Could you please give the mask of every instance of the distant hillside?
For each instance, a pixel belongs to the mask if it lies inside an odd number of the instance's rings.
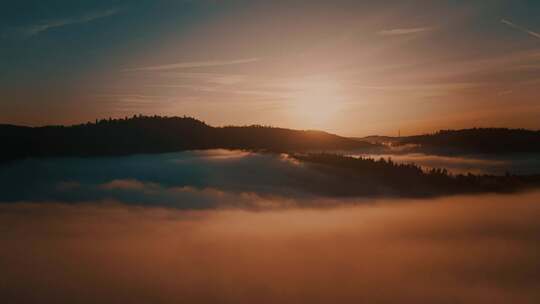
[[[502,176],[488,175],[459,174],[454,176],[445,169],[436,169],[424,170],[415,164],[400,164],[384,159],[376,160],[368,158],[354,158],[336,154],[318,153],[297,154],[289,156],[305,163],[313,164],[327,176],[332,176],[332,179],[321,184],[316,182],[307,183],[313,190],[325,195],[352,196],[380,196],[390,195],[398,197],[423,197],[447,195],[479,193],[510,193],[540,187],[540,175],[527,175],[519,176],[507,174]]]
[[[279,152],[313,150],[339,150],[368,148],[374,145],[364,142],[358,141],[319,131],[303,131],[260,126],[232,127],[212,127],[194,118],[183,117],[135,116],[131,118],[101,120],[91,123],[69,126],[26,127],[9,125],[0,125],[0,141],[2,145],[0,152],[0,160],[5,160],[29,157],[84,156],[124,155],[139,153],[158,153],[197,149],[229,148],[233,149],[269,150]]]
[[[398,143],[405,144],[414,144],[419,145],[423,150],[435,153],[445,153],[443,152],[456,153],[464,152],[471,153],[498,154],[527,153],[540,153],[540,131],[536,131],[521,129],[489,128],[474,128],[476,129],[453,130],[443,130],[433,134],[405,137],[400,139]]]
[[[540,131],[536,131],[521,129],[491,128],[472,128],[474,129],[452,130],[442,130],[432,134],[419,135],[404,137],[395,137],[373,136],[362,138],[362,140],[375,144],[389,144],[395,147],[400,147],[409,146],[406,151],[411,152],[419,152],[431,154],[442,154],[442,155],[467,153],[478,154],[493,154],[540,153]]]
[[[367,142],[374,144],[386,144],[393,143],[399,141],[399,137],[382,136],[374,135],[372,136],[370,136],[358,138],[352,138],[354,139]]]

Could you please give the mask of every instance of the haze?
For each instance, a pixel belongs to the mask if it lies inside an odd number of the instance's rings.
[[[177,211],[168,209],[129,207],[112,203],[75,205],[53,204],[34,204],[0,205],[0,219],[4,227],[0,232],[0,264],[3,274],[0,280],[0,293],[8,303],[35,303],[53,299],[57,303],[150,303],[190,302],[195,303],[374,303],[537,303],[540,299],[540,266],[538,258],[540,225],[539,192],[519,195],[459,197],[435,200],[411,201],[380,200],[369,206],[346,206],[330,209],[282,209],[278,211],[257,212],[241,210]]]

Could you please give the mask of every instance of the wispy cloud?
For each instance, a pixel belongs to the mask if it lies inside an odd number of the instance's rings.
[[[260,60],[260,58],[241,58],[243,59],[223,60],[206,61],[186,62],[182,62],[163,65],[142,67],[137,68],[127,69],[124,71],[158,71],[179,69],[190,68],[208,67],[232,65],[249,63],[256,62]]]
[[[203,81],[208,83],[212,83],[220,85],[230,85],[240,83],[247,79],[247,75],[230,74],[208,73],[200,73],[178,72],[163,72],[163,75],[174,78],[179,78],[195,80]]]
[[[418,27],[416,28],[400,28],[394,29],[382,30],[378,32],[379,35],[388,36],[408,35],[412,34],[416,34],[433,30],[433,28],[431,27]]]
[[[29,37],[34,36],[54,28],[64,27],[69,25],[85,23],[93,21],[99,19],[115,15],[119,12],[119,9],[112,9],[88,13],[81,16],[69,18],[53,20],[46,21],[36,24],[27,26],[20,29],[23,35]]]
[[[201,92],[212,92],[225,94],[248,95],[254,95],[264,97],[270,97],[278,99],[290,97],[290,94],[281,92],[277,92],[269,90],[259,89],[233,89],[225,88],[220,86],[194,85],[149,85],[149,87],[170,88],[184,89],[196,91]]]
[[[510,27],[524,32],[532,36],[540,39],[540,33],[538,33],[524,27],[518,25],[508,20],[504,19],[502,19],[501,22],[502,23]]]

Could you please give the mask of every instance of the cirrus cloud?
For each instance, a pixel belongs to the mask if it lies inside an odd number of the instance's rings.
[[[399,28],[382,30],[378,32],[379,35],[386,36],[391,36],[408,35],[415,34],[432,31],[435,28],[431,27],[418,27],[414,28]]]

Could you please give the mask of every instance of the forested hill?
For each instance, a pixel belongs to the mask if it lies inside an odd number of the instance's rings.
[[[304,154],[293,154],[289,156],[304,163],[315,164],[315,168],[320,170],[333,178],[324,182],[324,186],[315,182],[305,183],[313,187],[313,191],[326,191],[320,194],[328,194],[342,196],[366,196],[389,195],[400,197],[422,197],[479,193],[509,193],[538,188],[540,184],[540,175],[538,174],[520,176],[508,174],[499,176],[493,175],[451,174],[445,169],[438,169],[434,168],[427,170],[413,164],[394,163],[391,159],[384,159],[358,158],[326,153],[306,153]]]
[[[536,131],[521,129],[491,128],[473,128],[475,129],[452,130],[443,130],[433,134],[404,137],[398,141],[402,144],[414,144],[419,145],[425,150],[430,150],[427,152],[463,152],[493,154],[530,153],[540,153],[540,131]]]
[[[213,127],[193,118],[185,117],[135,116],[131,118],[99,120],[91,123],[69,126],[26,127],[9,125],[0,125],[0,141],[2,145],[0,152],[0,160],[6,160],[30,157],[85,156],[123,155],[141,153],[158,153],[197,149],[210,149],[217,148],[283,151],[357,149],[373,147],[368,143],[354,140],[319,131],[303,131],[280,128],[257,126],[235,127]]]
[[[523,153],[536,154],[540,153],[540,131],[521,129],[493,128],[471,128],[473,129],[451,130],[443,130],[430,134],[401,137],[373,136],[364,137],[360,139],[364,141],[376,144],[385,144],[394,147],[401,147],[403,152],[420,152],[430,154],[443,154],[441,155],[470,153],[475,154],[512,154]]]

